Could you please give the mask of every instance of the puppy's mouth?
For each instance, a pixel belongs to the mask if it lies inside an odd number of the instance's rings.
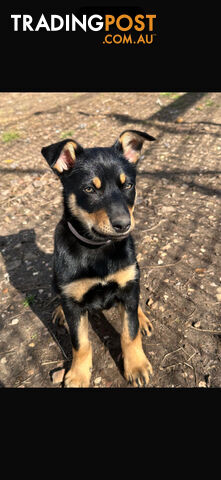
[[[114,242],[114,240],[118,241],[127,238],[131,232],[132,228],[130,227],[126,232],[122,233],[111,234],[109,233],[103,233],[97,230],[95,229],[97,228],[92,227],[92,232],[97,235],[100,239],[113,240]]]

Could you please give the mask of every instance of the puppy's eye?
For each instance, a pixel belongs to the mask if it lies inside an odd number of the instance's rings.
[[[82,190],[84,190],[84,192],[89,193],[94,193],[95,192],[93,188],[94,187],[88,187],[90,186],[86,187]]]
[[[133,186],[133,184],[132,183],[128,183],[124,185],[123,188],[128,190],[132,188]]]

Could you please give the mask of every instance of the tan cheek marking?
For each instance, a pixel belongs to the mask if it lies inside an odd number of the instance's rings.
[[[107,214],[104,210],[100,210],[92,213],[88,213],[88,212],[77,205],[76,196],[72,193],[69,197],[68,203],[69,205],[70,210],[73,215],[78,216],[80,220],[87,223],[90,227],[96,224],[101,226],[104,225],[110,228],[111,232],[112,231],[112,227],[109,221],[108,215]]]
[[[102,232],[103,228],[103,227],[108,228],[108,231],[112,232],[113,230],[112,226],[111,226],[107,213],[106,214],[105,210],[99,210],[95,212],[89,213],[82,210],[82,216],[88,221],[90,225],[97,225]]]
[[[73,297],[76,301],[81,302],[85,294],[94,286],[100,283],[100,284],[105,285],[109,282],[116,282],[122,288],[124,288],[128,282],[135,279],[137,272],[136,266],[137,265],[133,264],[103,278],[96,277],[92,278],[88,278],[74,281],[64,286],[62,286],[62,290],[65,295],[69,297]]]
[[[69,197],[69,198],[68,202],[71,213],[76,216],[83,222],[85,223],[86,222],[90,227],[93,225],[94,221],[93,213],[91,214],[77,205],[76,197],[75,194],[72,193]]]
[[[86,215],[87,212],[86,212],[77,205],[76,197],[74,193],[73,193],[69,196],[68,203],[69,207],[72,214],[78,217],[83,221],[85,221]]]
[[[94,177],[92,181],[96,188],[99,189],[101,188],[101,181],[99,177]]]
[[[120,180],[121,184],[124,184],[126,180],[126,177],[124,173],[121,173],[120,176]]]
[[[111,231],[112,229],[112,228],[107,214],[105,210],[100,210],[94,213],[95,222],[99,225],[103,225],[102,224],[106,226],[111,227]]]
[[[102,230],[102,227],[108,227],[108,228],[111,232],[113,229],[111,225],[107,214],[105,211],[106,210],[99,210],[95,212],[89,213],[86,211],[82,209],[81,210],[81,217],[87,221],[88,221],[91,226],[96,225]]]

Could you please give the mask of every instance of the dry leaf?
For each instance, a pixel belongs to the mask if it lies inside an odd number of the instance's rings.
[[[196,267],[195,272],[201,274],[206,272],[206,268],[197,268]]]

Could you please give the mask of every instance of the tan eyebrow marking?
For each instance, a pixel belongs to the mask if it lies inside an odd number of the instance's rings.
[[[99,177],[94,177],[92,181],[96,188],[99,189],[101,188],[101,181]]]
[[[125,183],[126,179],[126,177],[124,173],[121,173],[120,176],[120,181],[123,185]]]

